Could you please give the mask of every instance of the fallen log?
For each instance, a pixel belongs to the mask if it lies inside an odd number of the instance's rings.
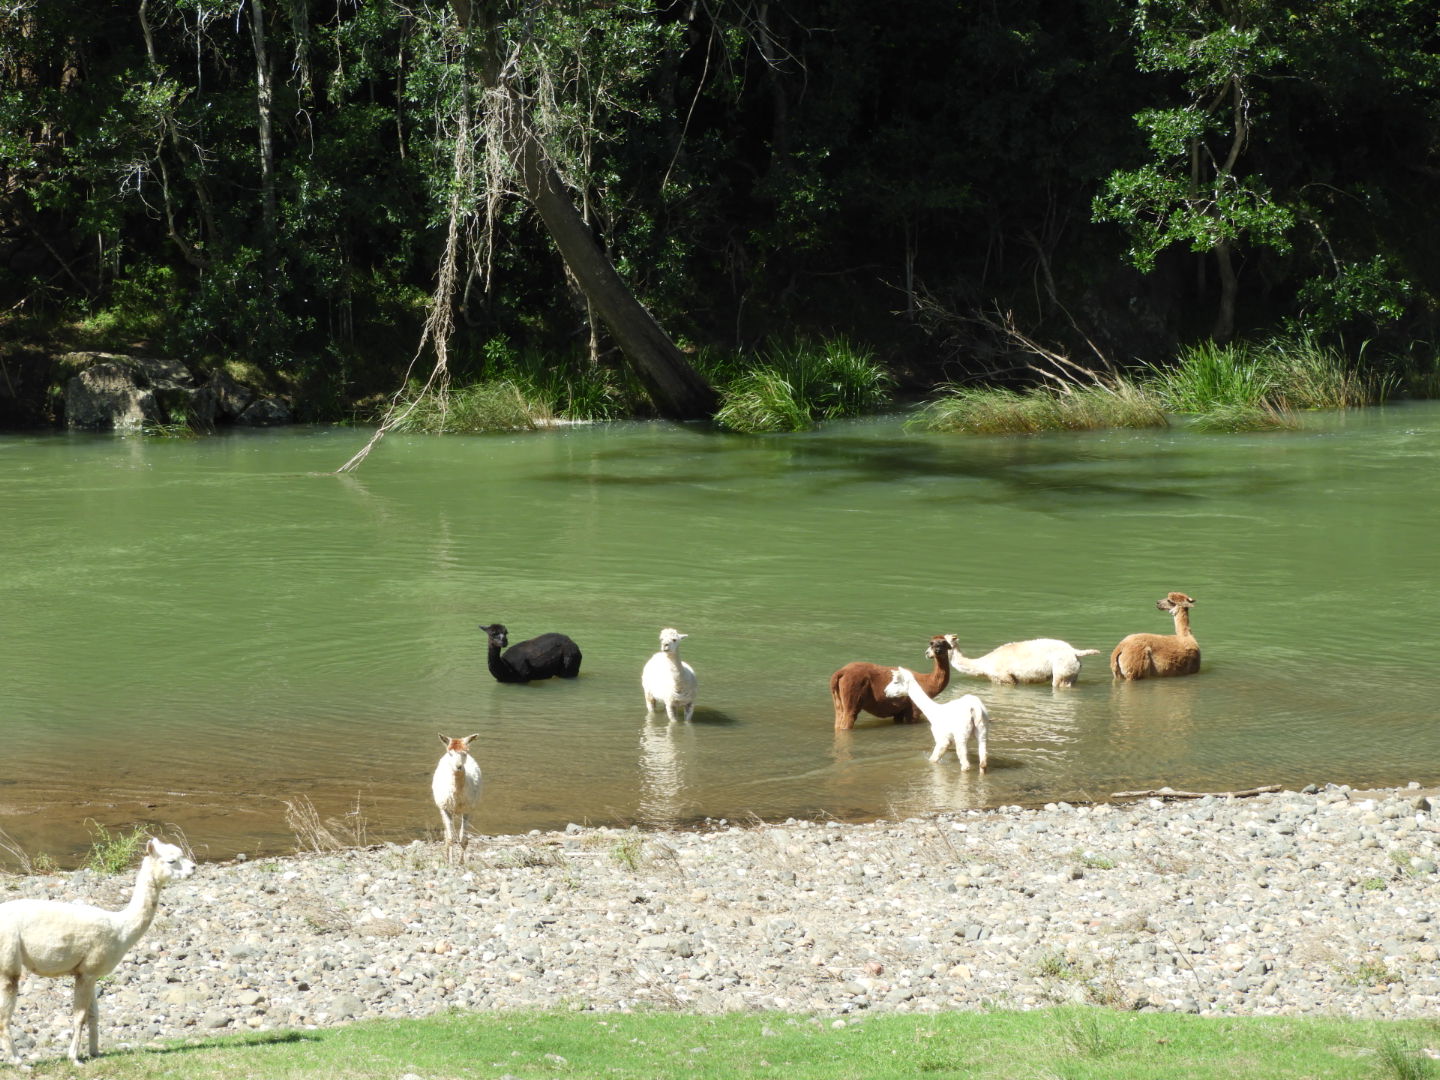
[[[1201,792],[1179,791],[1166,787],[1155,789],[1112,793],[1111,799],[1142,798],[1181,799],[1196,799],[1208,797],[1223,798],[1241,798],[1282,791],[1281,785],[1267,785],[1243,790],[1212,792]]]

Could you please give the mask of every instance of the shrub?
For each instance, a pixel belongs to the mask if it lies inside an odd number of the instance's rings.
[[[534,390],[509,379],[497,379],[447,391],[442,394],[431,393],[412,398],[409,411],[395,430],[416,433],[477,433],[495,431],[531,430],[552,418],[552,411]]]
[[[1137,428],[1166,426],[1166,418],[1158,400],[1133,382],[1121,379],[1112,386],[1075,387],[1065,393],[1045,386],[1022,392],[1007,389],[948,386],[941,397],[925,405],[909,424],[932,431],[986,434],[1032,433],[1050,430],[1089,430],[1113,427]]]
[[[819,345],[802,342],[786,346],[774,346],[758,366],[731,378],[720,389],[722,405],[715,417],[717,423],[732,430],[750,433],[806,430],[819,421],[859,415],[886,407],[892,401],[893,377],[869,352],[854,348],[848,341],[841,339]],[[704,366],[722,373],[730,364],[710,357]]]

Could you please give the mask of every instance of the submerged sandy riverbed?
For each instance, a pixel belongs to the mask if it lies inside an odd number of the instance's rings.
[[[1417,789],[1370,792],[1331,789],[1260,797],[982,811],[859,825],[797,820],[674,832],[581,828],[476,839],[462,867],[446,867],[441,846],[423,843],[210,864],[164,892],[155,925],[104,986],[101,1002],[102,1047],[208,1032],[332,1024],[363,1017],[410,1017],[450,1008],[682,1009],[703,1012],[780,1008],[831,1015],[1000,1007],[1029,1008],[1065,1001],[1203,1013],[1432,1017],[1440,1007],[1436,909],[1440,829],[1429,795]],[[23,1053],[62,1054],[69,986],[32,978],[24,984],[15,1022]],[[77,874],[3,879],[5,894],[122,904],[133,879]]]

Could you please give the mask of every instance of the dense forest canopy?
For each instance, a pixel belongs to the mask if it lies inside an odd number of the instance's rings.
[[[241,358],[290,381],[310,416],[333,416],[402,380],[423,333],[457,376],[477,374],[500,352],[539,349],[558,364],[628,366],[657,395],[647,375],[698,349],[753,350],[772,340],[841,335],[865,343],[918,382],[1013,375],[1020,339],[1120,364],[1161,359],[1181,341],[1256,336],[1296,327],[1393,354],[1431,346],[1440,276],[1434,197],[1440,175],[1440,16],[1422,0],[1118,0],[872,3],[849,0],[510,0],[11,0],[0,12],[0,338],[15,343],[79,325],[108,339],[213,362]]]

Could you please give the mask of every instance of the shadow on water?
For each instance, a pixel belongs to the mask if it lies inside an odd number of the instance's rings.
[[[1093,433],[966,439],[922,433],[900,436],[872,434],[862,427],[841,433],[813,432],[782,436],[725,436],[723,441],[596,450],[585,462],[541,472],[534,478],[551,484],[571,484],[579,480],[598,487],[665,489],[677,484],[704,488],[791,475],[802,477],[808,491],[819,492],[861,484],[908,484],[943,480],[980,482],[988,489],[978,492],[970,485],[947,494],[927,491],[928,498],[953,498],[990,504],[1007,502],[1019,496],[1073,503],[1101,498],[1111,501],[1199,500],[1222,478],[1228,493],[1255,496],[1294,488],[1303,478],[1286,479],[1274,473],[1228,465],[1217,473],[1216,455],[1196,450],[1193,441],[1157,447],[1155,439],[1124,441]],[[769,497],[788,500],[794,493],[783,489],[769,491]],[[766,497],[762,490],[750,492],[750,497]]]

